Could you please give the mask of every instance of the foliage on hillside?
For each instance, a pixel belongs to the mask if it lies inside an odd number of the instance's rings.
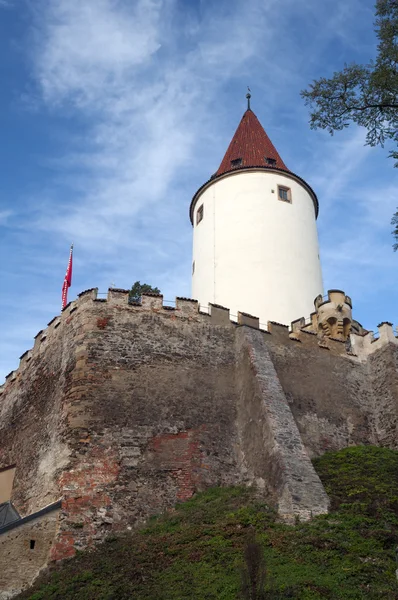
[[[314,462],[332,500],[332,513],[315,518],[309,523],[298,523],[293,527],[278,522],[273,511],[259,501],[251,490],[240,488],[212,489],[177,507],[173,512],[151,520],[145,529],[119,538],[111,538],[94,552],[80,554],[37,582],[31,590],[19,596],[19,600],[125,600],[203,600],[207,599],[228,600],[241,598],[241,574],[245,548],[254,535],[262,547],[266,563],[266,599],[274,600],[291,598],[296,600],[341,599],[347,600],[372,599],[398,600],[398,585],[395,575],[395,548],[398,544],[398,452],[372,447],[356,447],[333,453],[328,453]]]

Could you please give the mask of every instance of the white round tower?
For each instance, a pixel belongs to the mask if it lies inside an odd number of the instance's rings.
[[[240,311],[259,317],[262,324],[270,320],[288,325],[297,318],[309,316],[313,310],[314,298],[323,292],[316,223],[318,204],[316,195],[306,182],[287,168],[249,105],[241,121],[218,170],[194,195],[189,209],[193,230],[192,296],[205,306],[209,303],[221,305],[230,309],[231,316]]]

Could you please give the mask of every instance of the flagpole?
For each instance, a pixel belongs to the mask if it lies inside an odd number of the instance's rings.
[[[70,253],[68,263],[64,280],[62,288],[62,309],[64,309],[68,302],[67,298],[68,294],[68,290],[71,285],[72,281],[72,272],[73,250],[73,242],[70,248]]]

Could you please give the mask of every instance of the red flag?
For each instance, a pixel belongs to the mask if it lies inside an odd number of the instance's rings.
[[[72,265],[73,249],[73,245],[72,243],[70,250],[70,254],[67,268],[62,288],[62,309],[67,305],[67,301],[68,289],[71,285],[72,279]]]

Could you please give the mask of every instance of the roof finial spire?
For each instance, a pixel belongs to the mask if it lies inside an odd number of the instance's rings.
[[[248,92],[246,95],[246,96],[248,103],[248,108],[246,109],[251,110],[250,103],[251,95],[251,91],[249,87],[250,86],[247,86]]]

